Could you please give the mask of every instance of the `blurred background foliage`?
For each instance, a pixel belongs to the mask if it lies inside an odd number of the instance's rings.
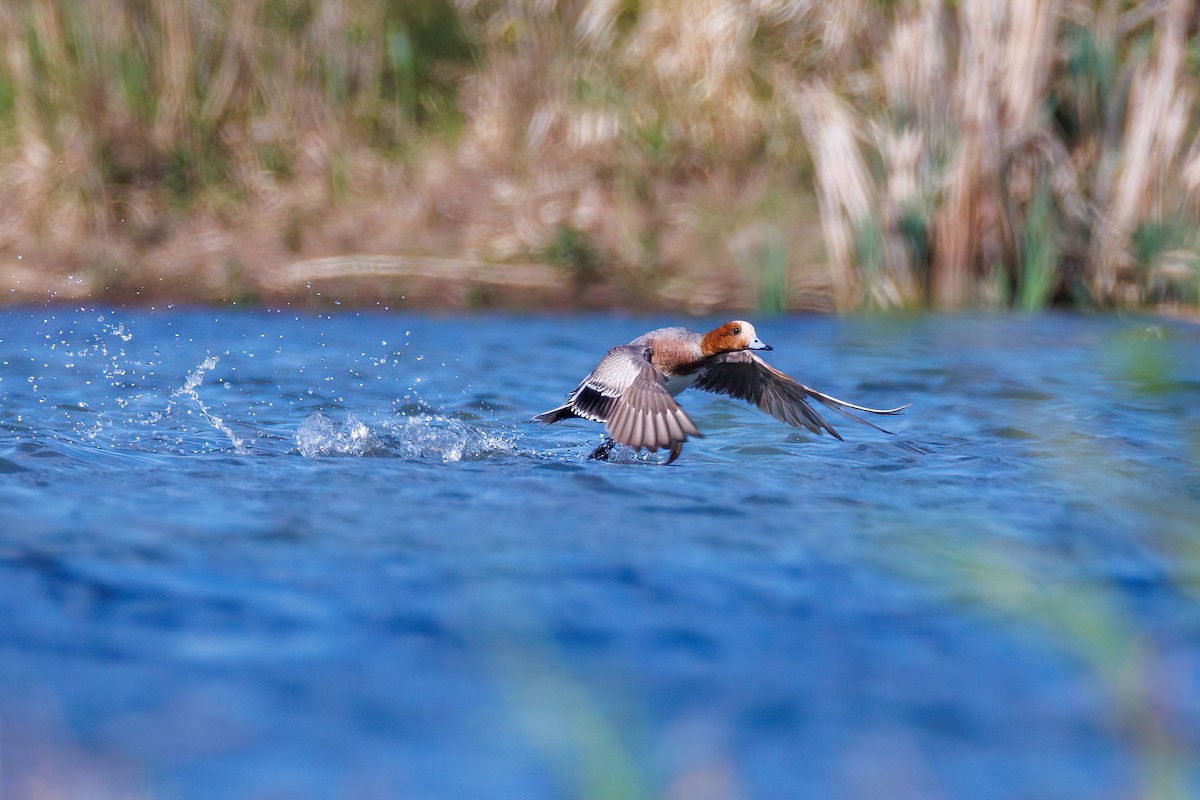
[[[1040,308],[1046,304],[1195,309],[1200,295],[1198,250],[1200,11],[1184,0],[1147,3],[1064,0],[850,0],[838,4],[797,0],[245,0],[31,0],[0,7],[0,274],[10,299],[96,297],[123,300],[264,300],[320,296],[370,302],[616,306],[677,309]]]

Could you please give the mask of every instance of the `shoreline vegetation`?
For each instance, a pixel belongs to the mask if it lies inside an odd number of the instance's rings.
[[[703,313],[719,309],[794,310],[1133,308],[1194,313],[1200,302],[1200,111],[1200,11],[1187,1],[851,0],[840,3],[762,0],[340,0],[117,0],[107,3],[31,0],[0,7],[0,274],[4,301],[204,302],[408,307],[621,308]]]

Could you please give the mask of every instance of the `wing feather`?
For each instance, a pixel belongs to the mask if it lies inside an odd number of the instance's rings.
[[[851,411],[882,415],[895,415],[904,411],[908,406],[886,409],[876,409],[850,403],[812,389],[796,381],[789,376],[769,365],[751,351],[738,351],[715,356],[702,368],[692,388],[725,395],[753,403],[760,409],[787,424],[819,433],[823,431],[840,440],[841,436],[807,400],[814,400],[847,418],[884,432],[889,432],[872,422],[855,415]]]
[[[604,423],[608,434],[614,441],[638,449],[657,450],[665,447],[672,453],[668,463],[679,456],[684,442],[690,437],[701,435],[692,421],[667,390],[665,376],[649,362],[649,346],[637,343],[611,348],[593,370],[568,397],[564,406],[533,418],[545,422],[554,422],[574,416]]]

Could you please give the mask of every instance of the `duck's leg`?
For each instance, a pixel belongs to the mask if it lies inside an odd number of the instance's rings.
[[[618,445],[613,439],[606,436],[604,441],[597,447],[593,451],[588,457],[588,460],[594,460],[607,461],[611,459],[612,450]]]

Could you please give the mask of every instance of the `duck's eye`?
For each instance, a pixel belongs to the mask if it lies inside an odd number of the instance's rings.
[[[734,335],[738,335],[742,332],[741,331],[740,327],[736,326],[731,330]]]

